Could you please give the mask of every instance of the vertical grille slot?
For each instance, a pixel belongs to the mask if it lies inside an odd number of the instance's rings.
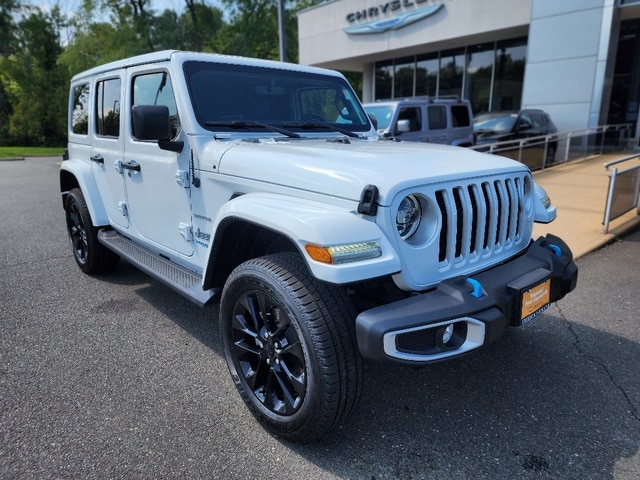
[[[455,186],[435,192],[436,202],[440,211],[442,221],[439,236],[439,262],[444,265],[454,262],[459,263],[479,256],[498,252],[505,248],[521,241],[524,224],[524,188],[522,178],[514,177]]]

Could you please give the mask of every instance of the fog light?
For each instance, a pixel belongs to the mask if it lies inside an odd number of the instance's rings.
[[[442,334],[442,344],[446,345],[451,339],[453,335],[454,331],[454,324],[449,324],[443,329]]]
[[[466,322],[456,322],[439,326],[435,332],[435,340],[437,347],[446,350],[453,350],[458,348],[463,344],[466,339],[467,331],[467,326]]]

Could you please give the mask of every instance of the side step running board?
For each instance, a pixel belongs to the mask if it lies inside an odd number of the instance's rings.
[[[143,271],[186,297],[198,305],[203,306],[212,301],[218,293],[218,289],[202,290],[202,276],[188,270],[156,254],[152,253],[113,230],[101,230],[98,234],[98,238],[101,243]]]

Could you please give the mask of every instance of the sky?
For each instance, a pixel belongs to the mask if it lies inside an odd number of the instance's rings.
[[[23,0],[21,3],[36,5],[40,5],[45,10],[49,10],[58,5],[64,14],[71,17],[77,9],[82,5],[82,0]],[[180,13],[185,9],[185,0],[150,0],[149,7],[157,12],[161,12],[166,9],[170,9]],[[219,6],[219,0],[204,0],[207,5]]]

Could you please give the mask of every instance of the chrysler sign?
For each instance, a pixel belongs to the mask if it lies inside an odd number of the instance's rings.
[[[444,5],[441,3],[433,4],[420,8],[421,4],[428,4],[430,0],[393,0],[347,14],[346,19],[351,24],[355,24],[344,29],[345,32],[351,34],[363,34],[378,33],[393,29],[398,29],[434,14]],[[388,15],[404,10],[404,12],[389,18]],[[365,23],[356,23],[364,20]]]

